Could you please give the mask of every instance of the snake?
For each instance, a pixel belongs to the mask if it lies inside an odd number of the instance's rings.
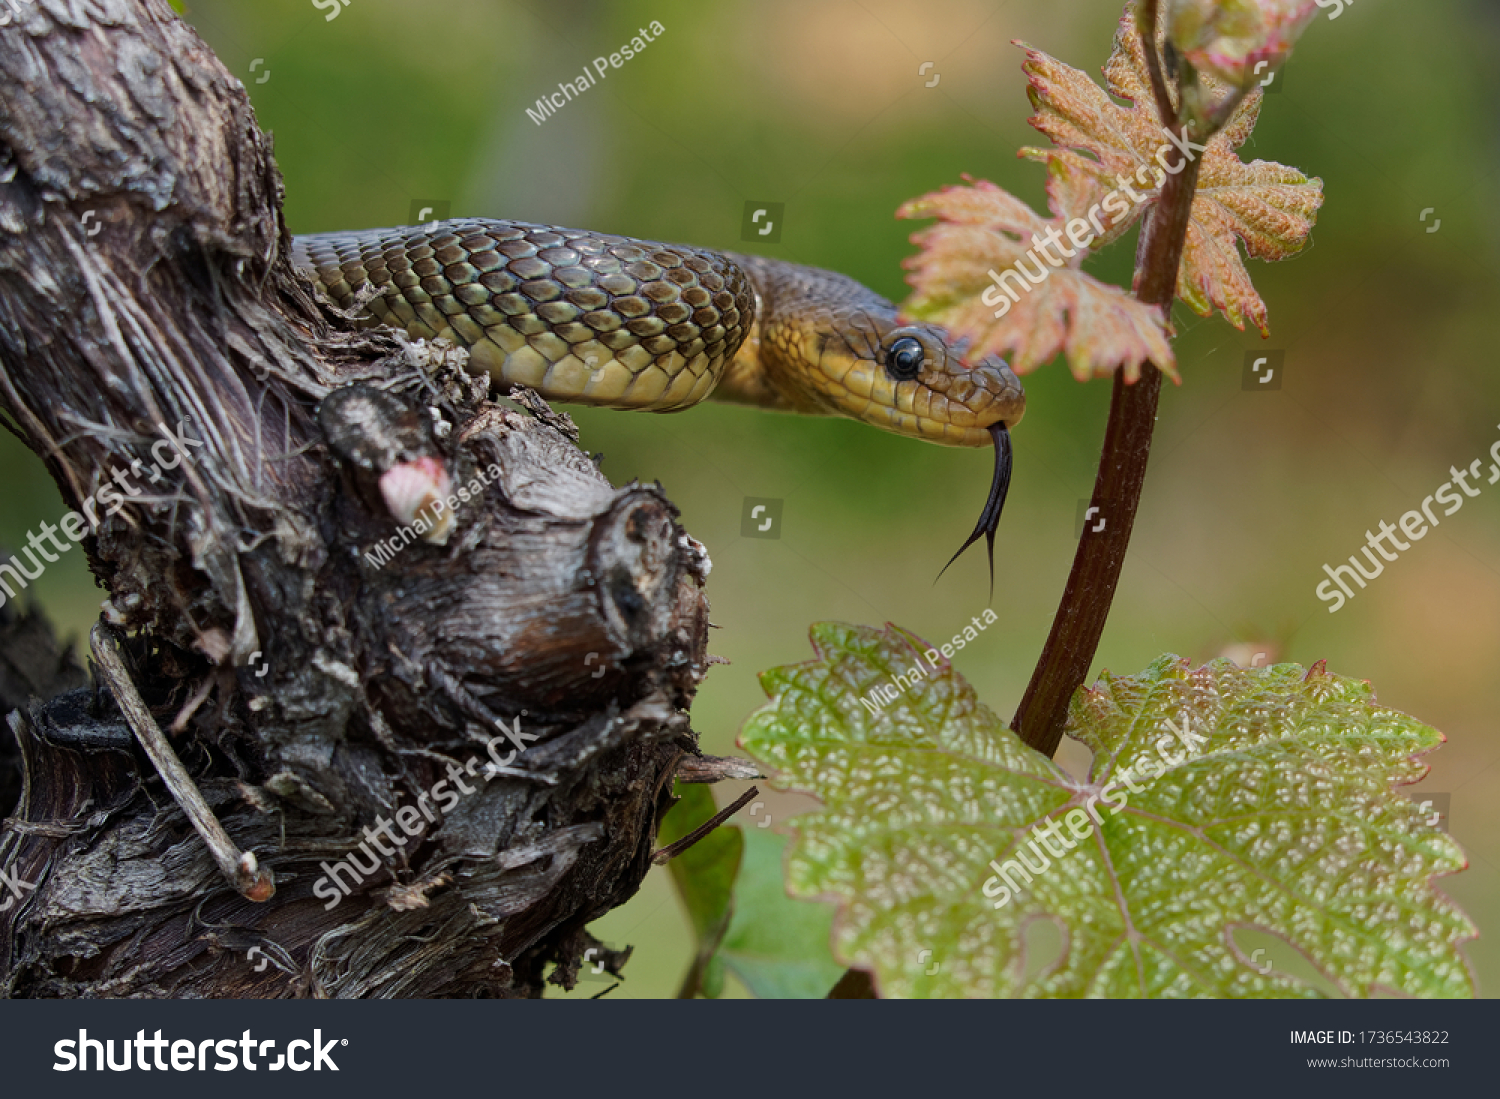
[[[993,446],[995,460],[989,495],[973,532],[947,565],[985,535],[993,593],[995,536],[1012,473],[1010,433],[1025,411],[1023,387],[1003,358],[968,355],[970,344],[939,325],[904,317],[893,303],[843,274],[776,259],[510,220],[460,218],[413,226],[296,236],[292,242],[292,264],[343,310],[363,306],[358,325],[402,328],[413,340],[445,338],[468,350],[471,367],[509,385],[527,387],[552,402],[670,413],[710,399],[805,415],[840,415],[904,436],[949,446]]]

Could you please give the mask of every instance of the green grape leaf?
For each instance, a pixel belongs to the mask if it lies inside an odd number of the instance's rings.
[[[1473,996],[1475,982],[1457,946],[1476,933],[1471,921],[1431,883],[1467,865],[1456,842],[1428,826],[1416,804],[1392,790],[1426,773],[1418,758],[1444,741],[1440,732],[1378,704],[1368,683],[1290,664],[1246,670],[1220,659],[1197,669],[1164,655],[1137,676],[1108,675],[1073,698],[1068,731],[1095,752],[1088,781],[1077,781],[1011,733],[940,653],[906,631],[823,623],[811,629],[816,660],[769,671],[760,678],[771,702],[750,718],[741,745],[784,785],[817,795],[826,808],[796,819],[786,875],[792,895],[838,903],[834,950],[846,964],[870,969],[885,996],[1317,996],[1317,989],[1244,956],[1233,936],[1241,928],[1283,938],[1344,995]],[[1038,923],[1050,923],[1063,942],[1055,960],[1026,956]]]
[[[735,890],[733,918],[719,953],[725,965],[756,997],[766,999],[819,999],[825,997],[844,971],[831,954],[834,906],[793,901],[787,894],[782,870],[787,837],[747,824],[743,826],[744,856]]]
[[[844,968],[834,960],[830,945],[834,912],[832,906],[795,902],[786,895],[782,867],[786,838],[757,826],[722,826],[670,861],[673,880],[694,927],[697,950],[684,986],[716,999],[723,993],[725,970],[734,974],[758,998],[823,998]],[[707,785],[678,784],[680,800],[666,816],[658,838],[665,846],[682,838],[714,816],[716,805]]]
[[[721,994],[724,980],[722,960],[716,954],[730,924],[734,884],[741,867],[743,845],[740,831],[720,826],[668,862],[673,880],[694,927],[697,949],[686,984],[715,999]],[[717,810],[711,791],[703,784],[679,784],[676,791],[681,799],[665,816],[658,837],[664,846],[680,840],[712,817]]]

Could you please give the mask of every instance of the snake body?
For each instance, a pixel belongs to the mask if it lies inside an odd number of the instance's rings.
[[[413,338],[447,338],[469,350],[472,363],[503,382],[529,387],[550,400],[658,412],[684,410],[708,398],[803,414],[840,414],[907,436],[956,447],[995,444],[997,468],[985,512],[965,547],[986,532],[991,548],[1010,468],[1008,431],[1024,414],[1023,388],[1004,361],[992,356],[966,361],[966,345],[935,324],[905,323],[892,303],[844,275],[778,260],[515,221],[461,218],[422,226],[300,236],[293,240],[293,262],[339,306],[350,308],[366,285],[376,289],[361,323],[402,328]]]

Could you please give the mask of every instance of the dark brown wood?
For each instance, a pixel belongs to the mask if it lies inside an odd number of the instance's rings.
[[[59,5],[27,5],[0,32],[0,408],[53,475],[108,599],[108,620],[133,636],[123,653],[132,682],[232,841],[276,874],[275,897],[257,905],[229,887],[104,691],[85,689],[42,701],[5,696],[26,777],[25,796],[0,829],[0,864],[33,887],[0,915],[0,994],[12,996],[539,996],[547,975],[570,987],[591,940],[585,925],[631,896],[644,878],[678,763],[697,752],[686,710],[707,665],[706,557],[656,488],[613,488],[577,446],[570,422],[531,397],[506,405],[463,369],[463,354],[356,329],[290,270],[279,174],[241,86],[162,0],[94,0],[59,23]],[[398,532],[380,477],[396,466],[445,470],[454,488],[474,486],[445,545],[414,538],[380,564],[372,549]],[[368,875],[338,870],[349,896],[326,881],[346,856],[366,865],[383,849]],[[616,972],[627,952],[594,956]],[[330,417],[330,398],[355,415]]]
[[[878,999],[871,974],[866,970],[849,968],[826,996],[830,999]]]

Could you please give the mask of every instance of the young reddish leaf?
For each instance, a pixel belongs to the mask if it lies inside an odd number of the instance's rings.
[[[1005,355],[1017,374],[1025,374],[1065,351],[1074,377],[1107,376],[1122,366],[1127,380],[1134,381],[1148,360],[1175,378],[1175,358],[1163,330],[1161,313],[1078,269],[1087,250],[1073,247],[1066,235],[1070,209],[1088,208],[1087,195],[1093,193],[1087,178],[1059,163],[1049,179],[1049,202],[1057,216],[1047,220],[1004,190],[984,180],[944,189],[903,204],[897,215],[904,218],[938,218],[938,225],[912,235],[920,252],[904,262],[915,293],[903,308],[913,315],[937,321],[974,341],[973,355]]]
[[[1418,758],[1443,742],[1440,732],[1377,703],[1369,683],[1291,664],[1244,670],[1223,659],[1193,670],[1180,658],[1163,655],[1137,676],[1104,676],[1072,699],[1067,730],[1095,753],[1088,779],[1075,779],[1013,734],[941,655],[906,631],[823,623],[812,627],[815,660],[766,672],[760,680],[772,702],[751,717],[739,739],[785,785],[817,795],[825,808],[796,818],[786,880],[794,896],[836,901],[835,947],[843,962],[872,970],[882,996],[1318,997],[1320,990],[1243,952],[1234,932],[1253,928],[1281,938],[1345,995],[1473,996],[1475,982],[1458,946],[1476,933],[1470,919],[1432,883],[1466,866],[1461,849],[1394,787],[1418,781],[1427,769]],[[1056,960],[1027,958],[1030,928],[1045,922],[1062,934]]]
[[[1304,247],[1323,199],[1322,181],[1283,165],[1258,160],[1246,165],[1235,151],[1250,137],[1264,96],[1259,90],[1246,97],[1224,128],[1206,143],[1206,151],[1187,150],[1204,158],[1176,290],[1179,297],[1202,316],[1218,308],[1239,329],[1251,320],[1264,336],[1269,334],[1267,310],[1239,256],[1239,240],[1255,259],[1283,260]],[[1060,149],[1023,148],[1022,155],[1090,177],[1111,215],[1103,244],[1118,237],[1157,201],[1165,169],[1184,163],[1185,152],[1168,136],[1151,95],[1143,42],[1128,11],[1117,28],[1114,49],[1104,71],[1109,92],[1134,104],[1128,108],[1117,105],[1091,78],[1026,44],[1029,95],[1036,111],[1030,123],[1057,143]]]
[[[1315,14],[1318,6],[1314,0],[1169,0],[1165,13],[1165,26],[1175,47],[1196,69],[1210,74],[1234,87],[1247,87],[1258,79],[1258,66],[1263,60],[1273,69],[1290,53],[1292,46]]]
[[[1242,240],[1250,257],[1265,261],[1283,260],[1299,252],[1308,238],[1322,202],[1321,179],[1309,179],[1292,167],[1259,159],[1245,165],[1234,152],[1250,135],[1260,112],[1261,92],[1247,99],[1220,134],[1208,144],[1192,209],[1177,287],[1177,296],[1202,316],[1209,316],[1217,306],[1238,329],[1249,319],[1264,336],[1269,335],[1267,308],[1256,291],[1234,241]]]

